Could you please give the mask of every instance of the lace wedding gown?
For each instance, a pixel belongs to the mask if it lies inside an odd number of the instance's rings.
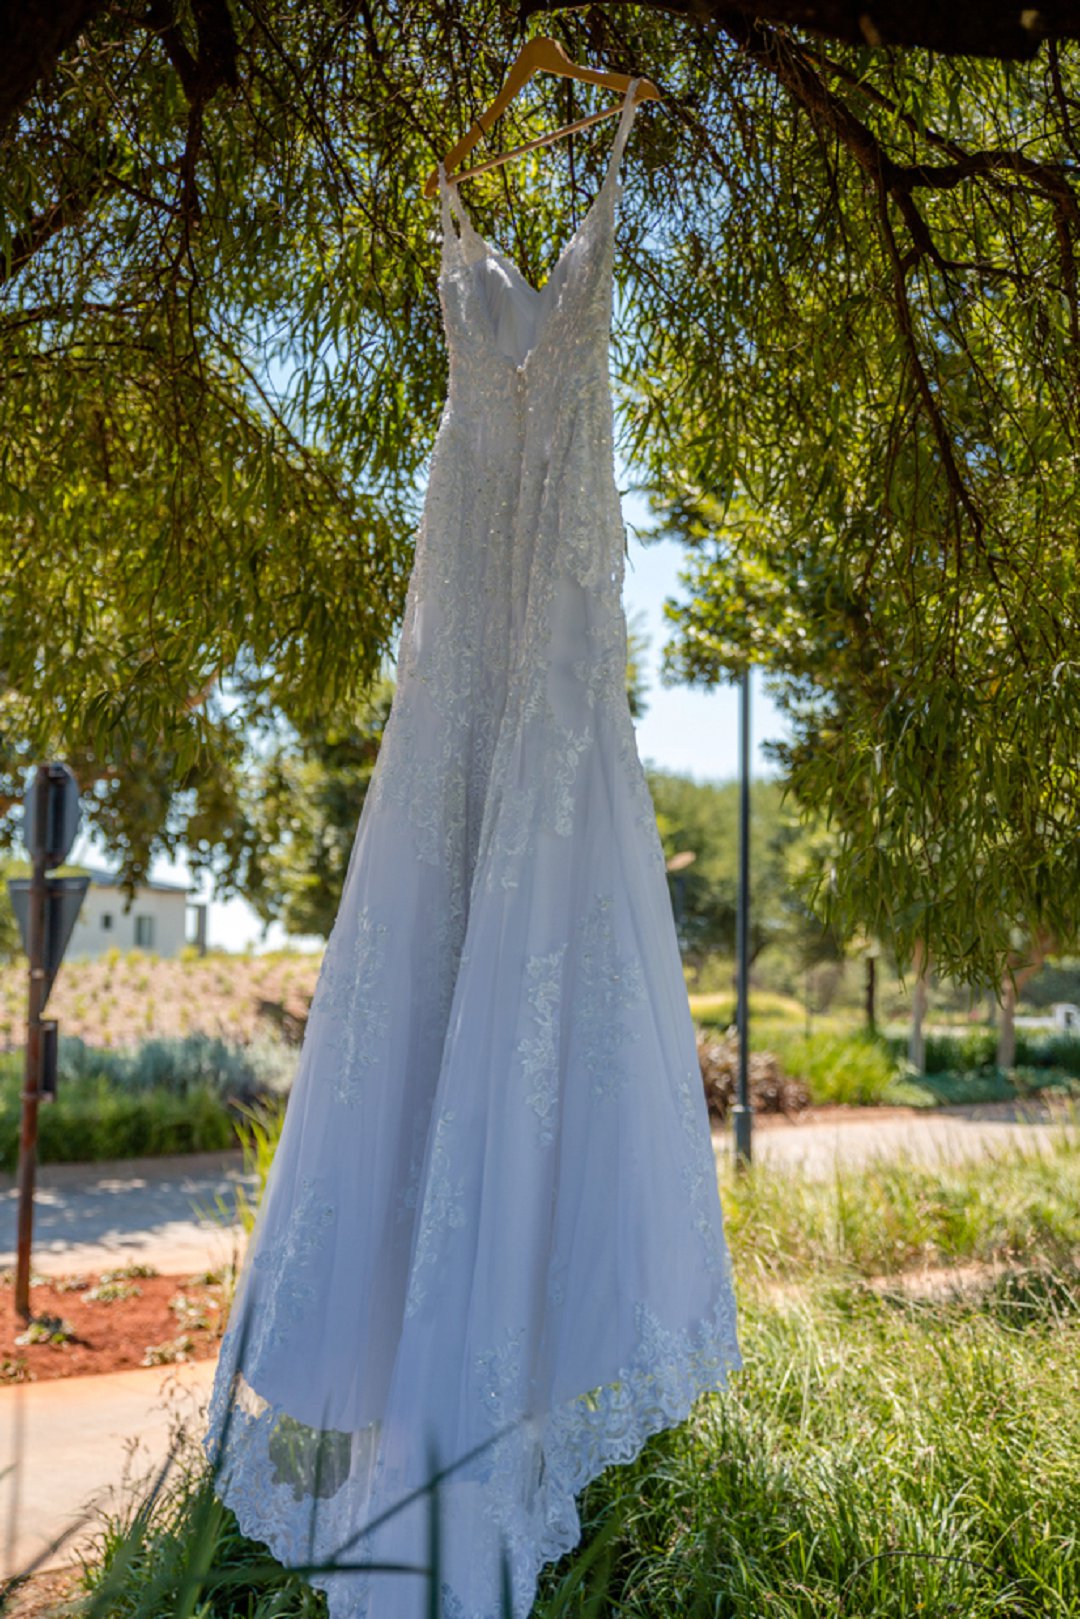
[[[431,1498],[420,1490],[437,1466],[451,1469],[438,1489],[443,1613],[450,1619],[496,1619],[504,1547],[516,1619],[529,1614],[540,1568],[580,1540],[575,1494],[610,1463],[631,1459],[651,1433],[684,1420],[701,1391],[722,1387],[739,1360],[733,1294],[707,1117],[654,812],[638,758],[625,690],[626,638],[621,603],[623,529],[614,474],[608,355],[617,169],[635,110],[630,86],[602,188],[540,291],[473,229],[443,172],[441,294],[450,358],[449,395],[434,451],[401,642],[396,693],[310,1013],[300,1067],[220,1354],[205,1444],[241,1526],[287,1563],[428,1564]],[[423,1574],[352,1569],[310,1575],[328,1594],[332,1619],[422,1619],[428,1583]]]

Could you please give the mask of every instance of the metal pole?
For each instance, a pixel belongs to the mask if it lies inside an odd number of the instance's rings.
[[[45,997],[47,818],[49,806],[49,766],[37,766],[34,807],[35,812],[34,851],[29,901],[27,940],[29,962],[28,1015],[17,1183],[18,1187],[17,1248],[14,1303],[17,1314],[27,1322],[31,1316],[29,1290],[42,1040],[41,1019]]]
[[[738,1008],[739,1050],[737,1100],[733,1110],[735,1159],[738,1168],[750,1165],[752,1152],[752,1110],[749,1093],[749,974],[750,888],[750,672],[748,667],[741,676],[740,697],[740,782],[739,875],[737,921]]]

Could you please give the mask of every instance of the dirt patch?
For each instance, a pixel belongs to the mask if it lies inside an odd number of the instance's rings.
[[[972,1261],[945,1268],[922,1268],[904,1272],[874,1276],[867,1279],[865,1285],[875,1293],[900,1295],[911,1300],[929,1302],[947,1302],[982,1292],[1003,1276],[1020,1273],[1021,1267],[1002,1261],[993,1262]]]
[[[916,1269],[891,1275],[880,1275],[867,1279],[866,1286],[878,1294],[900,1296],[911,1301],[929,1303],[957,1303],[976,1299],[997,1289],[1008,1291],[1010,1284],[1017,1288],[1062,1284],[1067,1292],[1070,1285],[1063,1266],[1056,1266],[1045,1259],[1002,1259],[988,1261],[971,1261],[949,1267]],[[1076,1250],[1068,1261],[1068,1269],[1074,1275],[1080,1275],[1080,1250]]]
[[[227,1277],[223,1272],[208,1272],[195,1276],[144,1274],[151,1266],[129,1265],[101,1272],[67,1276],[33,1276],[30,1294],[33,1323],[28,1336],[26,1323],[15,1312],[11,1271],[0,1274],[0,1384],[45,1380],[211,1358],[216,1354],[223,1326]]]
[[[198,1032],[239,1044],[270,1033],[295,1040],[304,1025],[323,955],[292,952],[255,957],[214,954],[194,960],[159,958],[149,953],[113,949],[96,959],[66,961],[49,999],[50,1015],[58,1017],[65,1036],[78,1036],[95,1048],[134,1048],[150,1037],[176,1037]],[[21,1046],[26,994],[26,964],[0,965],[0,1052]]]
[[[5,1619],[38,1619],[76,1612],[85,1600],[80,1569],[61,1569],[34,1574],[6,1589],[0,1586],[4,1596],[3,1609]]]

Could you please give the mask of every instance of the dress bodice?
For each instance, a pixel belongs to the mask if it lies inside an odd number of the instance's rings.
[[[604,179],[581,223],[561,252],[550,275],[541,288],[534,287],[508,255],[479,235],[441,163],[438,167],[443,234],[440,281],[450,360],[451,387],[485,384],[480,391],[500,392],[496,384],[510,380],[531,391],[555,379],[561,387],[572,382],[580,366],[598,367],[606,382],[609,335],[614,219],[620,161],[636,109],[634,95],[639,81],[634,79],[628,88]]]
[[[377,786],[406,810],[430,859],[444,858],[433,830],[416,821],[430,795],[414,780],[408,734],[419,735],[433,710],[445,743],[444,802],[453,800],[457,781],[466,865],[460,880],[468,892],[485,836],[494,837],[492,778],[499,746],[507,755],[525,725],[538,724],[548,739],[552,773],[564,775],[583,730],[570,717],[602,707],[616,710],[629,774],[640,783],[625,693],[626,635],[621,603],[624,531],[615,474],[612,404],[608,377],[615,207],[619,163],[635,112],[635,79],[626,94],[606,173],[594,199],[542,288],[534,288],[510,259],[477,232],[441,165],[439,174],[443,232],[440,290],[449,354],[449,390],[432,457],[398,659],[398,687]],[[535,797],[551,786],[538,779],[519,789],[521,826],[541,813]],[[549,804],[547,824],[565,819]]]

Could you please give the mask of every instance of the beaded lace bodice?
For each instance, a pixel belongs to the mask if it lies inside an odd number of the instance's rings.
[[[513,826],[506,825],[498,882],[511,882],[515,857],[528,853],[522,819],[546,793],[546,825],[566,821],[565,798],[582,740],[581,706],[607,705],[618,722],[630,780],[646,828],[654,826],[625,703],[626,639],[622,602],[624,530],[614,473],[612,408],[608,376],[614,217],[619,163],[635,109],[628,92],[604,181],[542,289],[534,289],[508,257],[478,235],[440,165],[443,247],[440,287],[449,354],[449,390],[433,457],[403,626],[393,730],[415,735],[429,707],[437,714],[445,738],[442,804],[458,795],[464,835],[463,889],[470,887],[482,836],[497,839],[496,820],[507,804],[505,791],[489,794],[498,733],[510,743],[517,718],[546,733],[550,770],[513,788]],[[445,838],[446,826],[431,827],[429,760],[397,758],[379,785],[425,830]]]
[[[635,112],[630,84],[605,177],[585,217],[540,290],[476,232],[443,173],[440,289],[450,360],[448,397],[434,448],[401,639],[395,695],[309,1017],[297,1077],[221,1349],[205,1445],[242,1527],[291,1563],[334,1562],[311,1576],[328,1594],[331,1619],[426,1619],[426,1577],[342,1567],[342,1559],[424,1567],[429,1552],[427,1483],[436,1462],[453,1469],[440,1488],[445,1619],[496,1619],[505,1557],[515,1619],[527,1619],[542,1566],[578,1542],[577,1492],[609,1463],[628,1459],[739,1363],[733,1292],[705,1105],[653,808],[637,753],[625,687],[626,633],[621,604],[624,534],[615,479],[608,360],[617,169]]]

